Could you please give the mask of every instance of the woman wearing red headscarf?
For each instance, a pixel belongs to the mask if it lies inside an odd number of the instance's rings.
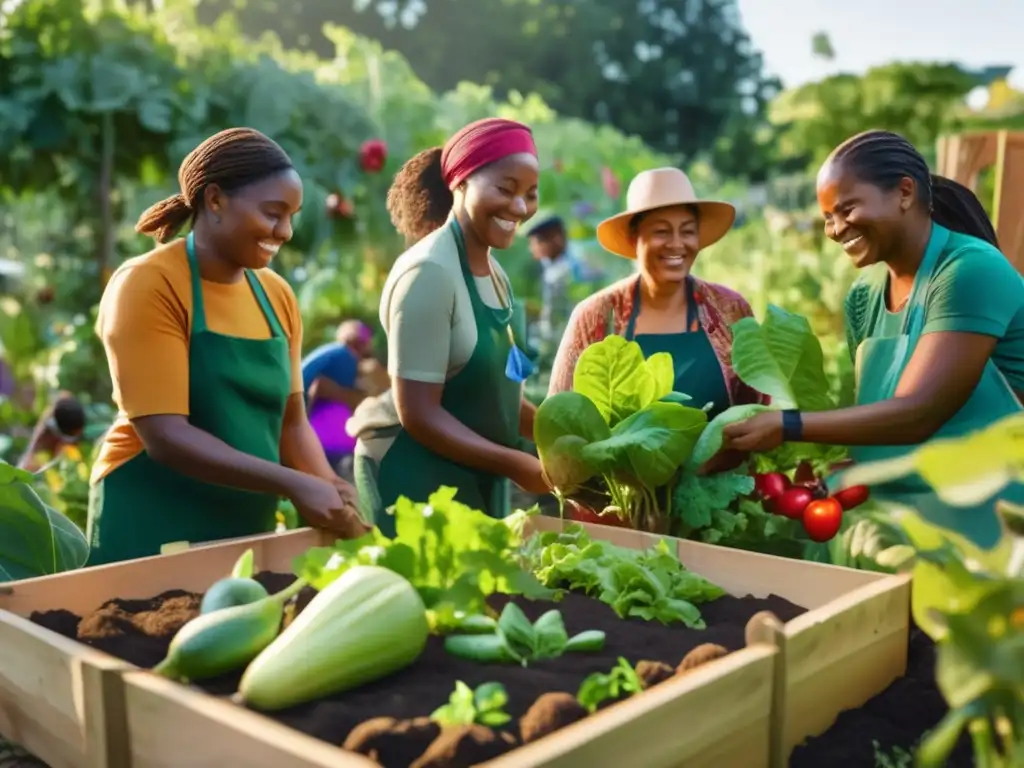
[[[354,472],[364,506],[385,535],[394,535],[394,518],[384,512],[402,495],[421,503],[442,485],[458,488],[458,500],[497,518],[508,514],[508,478],[530,493],[549,491],[537,457],[517,449],[521,437],[532,438],[534,408],[523,399],[522,384],[530,366],[516,345],[517,329],[522,327],[508,278],[490,252],[512,245],[517,228],[537,211],[538,161],[530,129],[518,122],[488,118],[466,126],[441,147],[423,151],[402,166],[388,194],[388,208],[395,226],[413,245],[397,259],[384,288],[379,315],[388,340],[388,365],[397,420],[360,430]]]

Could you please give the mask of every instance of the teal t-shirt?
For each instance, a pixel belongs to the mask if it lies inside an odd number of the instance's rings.
[[[939,332],[964,332],[992,336],[998,339],[992,359],[1015,391],[1024,391],[1024,278],[998,249],[979,239],[951,231],[947,245],[939,256],[927,294],[923,334]],[[879,263],[855,283],[847,297],[845,307],[847,335],[851,356],[862,339],[869,337],[880,338],[892,337],[901,334],[905,309],[895,313],[886,310],[885,301],[888,276],[886,266]]]

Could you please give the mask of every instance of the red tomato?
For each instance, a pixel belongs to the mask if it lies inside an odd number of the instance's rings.
[[[850,510],[863,504],[869,497],[869,490],[867,486],[861,485],[846,488],[834,494],[834,498],[838,501],[844,510]]]
[[[841,504],[834,498],[829,498],[814,500],[805,508],[802,518],[803,526],[809,537],[816,542],[826,542],[833,538],[840,529],[843,510]]]
[[[755,476],[755,490],[764,500],[771,500],[780,496],[792,486],[789,480],[783,473],[768,473]]]
[[[773,501],[772,510],[776,513],[791,519],[800,519],[808,505],[813,501],[813,494],[811,490],[802,486],[795,486],[788,489]]]

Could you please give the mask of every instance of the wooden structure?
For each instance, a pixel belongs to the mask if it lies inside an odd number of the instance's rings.
[[[675,678],[487,764],[491,768],[515,768],[638,765],[647,768],[783,768],[794,745],[827,729],[842,710],[860,706],[905,672],[909,627],[910,577],[879,574],[666,538],[686,565],[736,595],[779,595],[809,610],[785,626],[769,614],[756,615],[747,628],[747,646],[686,676]],[[307,548],[329,543],[324,534],[307,529],[193,548],[183,552],[17,582],[0,593],[0,734],[23,745],[54,768],[143,768],[244,765],[251,768],[371,768],[369,760],[296,731],[255,712],[160,677],[44,629],[25,618],[32,612],[64,608],[82,616],[112,597],[146,598],[176,587],[200,592],[228,572],[240,553],[252,547],[258,569],[282,572]],[[585,525],[591,536],[635,549],[654,545],[659,536],[598,525]],[[555,518],[534,518],[533,530],[559,530],[564,523]]]
[[[992,203],[993,220],[1002,251],[1020,272],[1024,273],[1024,133],[1004,130],[956,134],[939,138],[937,147],[938,173],[977,191],[978,177],[982,170],[995,166],[995,191]]]

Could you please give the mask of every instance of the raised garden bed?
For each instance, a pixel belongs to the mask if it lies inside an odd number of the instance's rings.
[[[244,549],[252,547],[265,580],[288,571],[293,558],[311,546],[326,544],[315,532],[306,530],[18,583],[0,602],[0,643],[16,651],[0,664],[0,733],[24,745],[57,768],[67,765],[171,765],[244,764],[250,766],[366,766],[374,763],[338,747],[356,724],[373,716],[424,717],[445,701],[457,679],[472,686],[497,679],[508,689],[509,735],[518,739],[518,720],[542,692],[563,691],[573,694],[589,672],[607,672],[618,656],[677,664],[688,649],[702,642],[717,642],[734,652],[684,676],[678,676],[487,763],[496,766],[602,765],[626,761],[647,766],[781,766],[790,746],[828,727],[841,710],[861,704],[903,672],[906,650],[908,583],[902,579],[672,540],[686,566],[734,594],[700,606],[709,628],[700,631],[635,620],[621,621],[601,602],[570,593],[559,605],[570,634],[584,629],[604,629],[609,640],[602,653],[572,655],[526,668],[472,664],[446,655],[433,637],[417,663],[392,677],[329,700],[301,706],[267,717],[203,692],[134,669],[160,661],[175,627],[196,607],[196,598],[181,593],[159,612],[140,615],[144,604],[121,604],[125,615],[96,609],[113,598],[145,601],[174,589],[198,593],[223,576]],[[766,608],[787,622],[783,632],[759,631],[766,644],[743,648],[746,620]],[[657,536],[589,525],[590,537],[636,548],[652,546]],[[211,694],[233,693],[237,679],[224,678],[204,685]],[[533,619],[550,606],[516,599]],[[533,519],[534,529],[557,530],[563,524],[555,519]],[[147,626],[149,638],[136,629],[116,635],[111,626]],[[66,613],[39,614],[57,610],[88,617],[80,624]],[[92,647],[69,638],[83,636]]]

